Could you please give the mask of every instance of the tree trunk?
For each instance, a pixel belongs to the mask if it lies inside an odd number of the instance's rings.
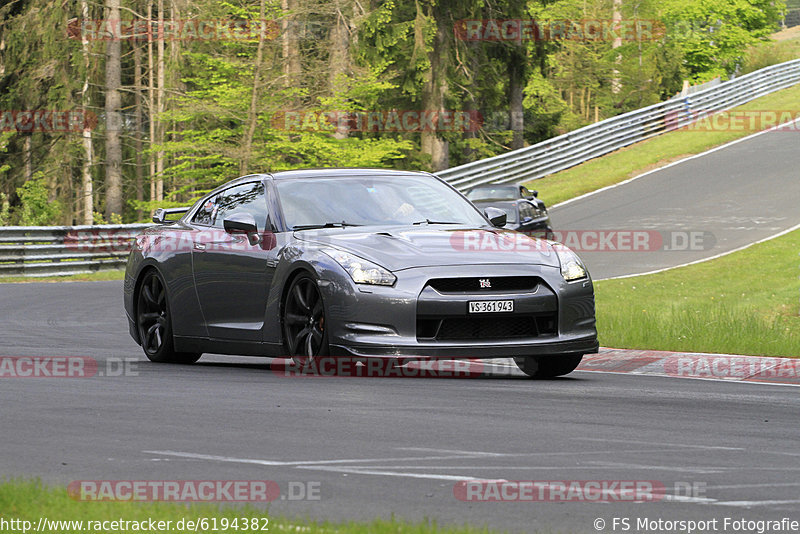
[[[84,157],[82,164],[81,178],[82,212],[83,216],[82,223],[86,225],[93,225],[93,215],[94,211],[92,169],[93,163],[93,146],[90,127],[88,121],[84,121],[84,127],[82,131],[82,142]],[[84,64],[84,81],[81,93],[82,108],[85,114],[89,108],[89,101],[88,94],[90,73],[90,60],[88,36],[82,33],[81,41]],[[89,20],[88,0],[81,0],[81,7],[83,20]]]
[[[469,70],[468,74],[470,82],[470,89],[465,96],[464,103],[464,110],[470,114],[470,117],[479,117],[479,104],[476,95],[476,89],[477,85],[476,81],[480,79],[481,71],[481,57],[479,47],[483,44],[473,40],[466,45],[469,50]],[[472,161],[476,159],[476,150],[466,143],[463,152],[463,156],[466,161]],[[464,139],[470,139],[477,138],[479,134],[478,128],[470,127],[464,134]],[[480,118],[477,118],[478,122],[477,126],[481,127]],[[485,121],[488,117],[484,116],[482,119]]]
[[[422,93],[423,112],[435,114],[437,118],[444,112],[445,96],[447,92],[447,64],[449,31],[445,17],[435,16],[442,6],[438,5],[433,8],[434,18],[437,28],[433,43],[433,50],[429,53],[430,67],[425,77]],[[423,153],[431,156],[431,167],[434,172],[445,169],[449,166],[449,145],[447,141],[439,137],[436,126],[432,131],[428,130],[421,132],[421,148]],[[421,8],[417,2],[418,18],[421,14]],[[438,125],[442,123],[438,121],[433,124]]]
[[[282,26],[282,46],[284,65],[285,86],[288,88],[297,87],[297,82],[299,81],[302,70],[298,45],[298,34],[296,26],[296,17],[294,11],[296,8],[296,0],[281,0],[281,6],[283,11]]]
[[[352,15],[352,0],[336,0],[334,4],[336,21],[331,28],[330,35],[329,78],[329,86],[332,96],[338,101],[344,103],[344,98],[340,96],[345,94],[349,88],[348,77],[351,68],[349,51],[350,41],[350,22],[347,17]],[[345,121],[338,121],[337,128],[333,135],[338,139],[343,139],[349,136]]]
[[[136,155],[135,156],[135,179],[136,199],[140,204],[143,200],[143,140],[142,85],[142,71],[141,48],[137,41],[134,45],[134,120],[135,124],[134,143]],[[141,220],[143,216],[143,211],[140,206],[137,210],[137,220]]]
[[[106,192],[106,217],[110,222],[112,215],[122,216],[122,175],[121,171],[122,161],[121,128],[122,124],[120,87],[121,83],[121,41],[111,39],[106,44],[106,64],[105,81],[106,89],[105,102],[106,124],[106,160],[105,164]],[[106,5],[108,9],[108,19],[120,21],[120,0],[106,0]]]
[[[621,33],[618,29],[622,18],[621,10],[622,4],[622,0],[613,0],[613,12],[612,16],[613,26],[617,32],[612,44],[612,48],[616,49],[622,46],[622,40]],[[613,94],[618,94],[621,89],[620,73],[617,67],[621,64],[622,57],[618,53],[615,58],[615,67],[613,70],[611,88]]]
[[[23,150],[24,170],[24,182],[27,182],[31,180],[33,176],[32,167],[32,144],[31,137],[33,137],[29,134],[24,136]]]
[[[150,31],[148,31],[148,100],[149,134],[150,150],[148,154],[149,165],[150,199],[151,202],[156,200],[156,185],[155,181],[156,169],[155,155],[152,150],[156,137],[156,130],[154,117],[156,108],[155,91],[155,68],[153,46],[153,37]],[[147,19],[152,22],[152,7],[151,0],[148,1]],[[147,27],[151,27],[149,22]],[[151,208],[151,213],[155,210]]]
[[[261,0],[260,5],[260,25],[259,38],[254,69],[254,76],[250,106],[248,113],[248,118],[247,129],[243,145],[243,153],[240,165],[240,175],[248,174],[252,148],[252,144],[257,124],[258,110],[257,106],[259,91],[261,83],[261,71],[263,59],[264,39],[266,30],[265,23],[265,0]]]
[[[155,142],[161,146],[164,141],[164,128],[162,115],[165,109],[164,98],[165,70],[165,49],[164,42],[165,36],[162,31],[164,23],[164,4],[163,0],[158,0],[158,20],[159,34],[157,37],[157,55],[158,53],[157,78],[158,78],[156,95],[157,99],[156,110],[156,137]],[[156,154],[156,169],[155,178],[156,182],[155,191],[155,197],[158,202],[163,201],[163,183],[164,161],[165,154],[163,149],[159,149]]]
[[[511,145],[511,149],[518,149],[524,147],[524,119],[523,110],[524,66],[526,59],[523,53],[512,53],[510,57],[511,61],[509,65],[509,94],[510,128],[513,133]]]

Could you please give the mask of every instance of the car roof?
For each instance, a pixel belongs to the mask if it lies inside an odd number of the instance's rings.
[[[386,177],[419,176],[434,176],[429,173],[417,171],[412,171],[388,169],[362,168],[315,168],[311,169],[301,169],[282,171],[270,173],[265,173],[267,177],[276,180],[300,178],[335,177],[379,176]]]
[[[419,171],[408,171],[388,169],[358,168],[310,168],[266,173],[250,174],[227,181],[207,193],[204,198],[208,198],[221,191],[240,184],[256,180],[277,180],[301,178],[349,177],[362,176],[389,176],[393,177],[412,176],[423,176],[436,177],[430,173]]]
[[[470,190],[480,189],[487,188],[492,188],[515,187],[519,188],[520,187],[526,187],[520,181],[516,183],[504,183],[500,184],[496,183],[490,184],[484,184],[473,186]]]
[[[518,204],[525,201],[525,199],[503,200],[482,199],[473,202],[473,204],[478,205],[506,206],[510,207]]]

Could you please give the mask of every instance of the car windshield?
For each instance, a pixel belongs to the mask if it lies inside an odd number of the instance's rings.
[[[460,224],[483,226],[487,224],[476,208],[445,184],[432,177],[412,175],[379,177],[362,176],[352,177],[323,177],[276,180],[276,187],[288,227],[314,227],[350,225],[366,226],[404,224]]]
[[[478,187],[474,188],[467,193],[467,198],[472,201],[476,201],[490,199],[513,199],[521,197],[518,186],[497,186],[495,187]]]

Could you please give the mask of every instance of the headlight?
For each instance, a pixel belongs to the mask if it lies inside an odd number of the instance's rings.
[[[582,279],[588,276],[586,269],[577,254],[563,244],[555,242],[549,242],[555,251],[559,260],[561,273],[563,277],[566,281],[573,281]]]
[[[355,283],[365,284],[390,286],[395,283],[396,277],[390,272],[384,268],[374,263],[349,253],[336,249],[329,249],[322,249],[322,251],[333,259],[346,270]]]

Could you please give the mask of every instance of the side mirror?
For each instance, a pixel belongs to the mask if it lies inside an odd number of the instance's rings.
[[[507,216],[506,212],[498,208],[488,207],[484,209],[484,214],[491,224],[495,227],[501,228],[505,226],[507,222]]]
[[[169,215],[177,214],[181,214],[187,212],[190,208],[186,207],[184,208],[160,208],[156,209],[152,217],[152,221],[157,224],[166,224],[171,223],[176,221],[170,220],[168,218]]]
[[[152,221],[157,224],[166,224],[167,220],[166,218],[167,214],[163,208],[157,208],[152,217]]]
[[[255,220],[252,214],[248,213],[237,213],[225,218],[223,222],[224,229],[227,233],[234,234],[247,234],[250,245],[253,246],[260,242],[260,238]]]
[[[532,193],[533,197],[538,197],[538,190],[533,190]]]

